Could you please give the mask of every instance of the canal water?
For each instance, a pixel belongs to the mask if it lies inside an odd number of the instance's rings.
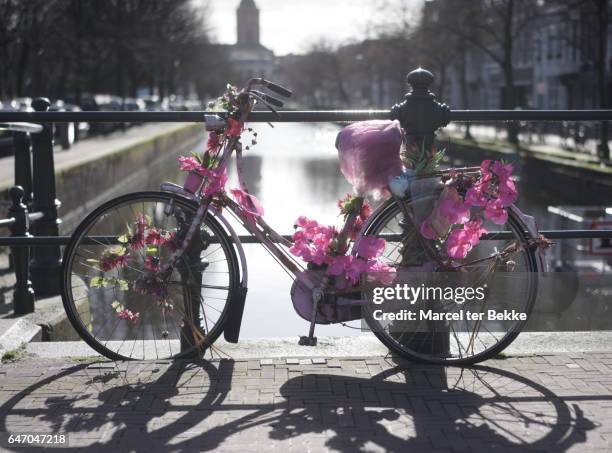
[[[257,138],[258,144],[245,152],[245,170],[247,183],[252,193],[258,197],[265,209],[265,217],[268,223],[281,233],[290,235],[295,218],[305,215],[327,224],[340,223],[336,201],[352,190],[340,172],[334,142],[340,127],[332,124],[277,124],[272,128],[263,122],[253,126],[258,134]],[[249,289],[241,333],[241,338],[273,337],[284,336],[289,337],[307,334],[308,324],[294,312],[289,294],[292,281],[266,252],[258,245],[246,245],[246,250],[249,267]],[[545,183],[538,181],[527,182],[521,179],[521,163],[517,155],[516,162],[519,193],[519,208],[535,216],[541,229],[562,227],[560,216],[548,212],[548,206],[563,205],[563,200],[553,198],[547,191]],[[166,180],[182,183],[183,176],[172,160],[168,160],[147,182],[148,188],[155,189],[161,181]],[[335,336],[360,335],[361,331],[339,326],[317,326],[317,336]],[[458,166],[480,161],[478,156],[454,156],[447,164]],[[237,186],[235,171],[231,168],[228,188]],[[587,246],[569,242],[560,244],[564,247],[580,248]],[[193,150],[202,151],[205,147],[204,139]],[[577,224],[564,227],[582,228]]]

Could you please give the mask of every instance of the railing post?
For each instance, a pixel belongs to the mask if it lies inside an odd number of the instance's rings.
[[[429,89],[434,80],[433,74],[425,69],[419,68],[407,74],[407,82],[412,88],[410,92],[406,94],[403,102],[392,107],[391,112],[392,119],[398,119],[405,132],[408,146],[416,146],[418,150],[422,147],[427,150],[434,146],[435,133],[438,129],[447,125],[450,120],[450,108],[445,104],[437,102],[434,94]],[[432,321],[429,332],[415,332],[407,342],[410,349],[427,354],[447,354],[450,349],[450,336],[448,332],[444,332],[444,326],[436,326],[437,321]],[[404,219],[401,223],[405,225],[412,225],[410,221]]]
[[[421,146],[432,147],[436,130],[447,125],[450,120],[450,108],[445,104],[437,102],[434,94],[429,89],[434,79],[433,74],[425,69],[419,68],[407,74],[407,82],[412,88],[410,92],[405,95],[405,99],[402,103],[394,105],[391,110],[391,118],[399,120],[409,139]]]
[[[23,201],[28,207],[32,200],[32,177],[31,154],[31,147],[30,134],[23,132],[13,132],[13,139],[14,161],[14,184],[23,188],[24,192]]]
[[[11,247],[11,253],[13,260],[16,282],[13,294],[14,313],[20,315],[34,312],[34,293],[29,276],[29,247]],[[18,186],[14,186],[8,191],[12,201],[12,204],[8,211],[9,216],[16,220],[10,227],[11,237],[30,237],[28,232],[29,222],[27,206],[23,203],[24,191],[22,187]]]
[[[43,213],[43,218],[35,222],[32,226],[32,231],[35,236],[58,236],[61,221],[58,217],[58,210],[60,203],[56,198],[53,140],[53,125],[49,123],[44,123],[42,132],[32,135],[33,155],[33,202],[32,207],[34,211]],[[30,265],[30,270],[33,286],[38,297],[49,297],[60,293],[61,263],[60,247],[41,247],[34,249],[34,255]],[[49,99],[44,98],[37,98],[31,103],[36,112],[46,112],[50,105]]]

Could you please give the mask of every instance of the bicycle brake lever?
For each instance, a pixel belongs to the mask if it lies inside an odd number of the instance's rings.
[[[251,90],[250,92],[257,95],[258,96],[264,101],[268,103],[277,107],[283,107],[284,103],[280,100],[270,95],[264,93],[257,90]]]
[[[254,97],[262,102],[274,115],[277,119],[281,119],[280,115],[274,107],[273,107],[267,102],[258,95],[257,92],[250,91],[250,94]],[[273,128],[275,126],[273,126],[269,123]]]

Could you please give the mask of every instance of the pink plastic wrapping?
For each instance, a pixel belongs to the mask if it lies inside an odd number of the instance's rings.
[[[400,151],[402,140],[402,133],[398,121],[372,120],[352,124],[343,129],[338,135],[336,145],[339,153],[340,167],[343,174],[352,186],[358,195],[365,195],[369,193],[378,197],[387,189],[389,177],[398,176],[402,170],[402,164],[400,158]]]

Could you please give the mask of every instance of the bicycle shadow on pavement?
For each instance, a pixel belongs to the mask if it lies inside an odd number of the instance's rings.
[[[372,377],[360,377],[354,373],[331,374],[329,368],[311,366],[301,375],[284,380],[262,380],[260,391],[269,392],[269,402],[249,402],[243,391],[246,373],[236,373],[234,360],[222,360],[217,362],[105,363],[75,366],[58,372],[17,393],[0,406],[0,431],[24,431],[25,420],[32,418],[39,431],[69,432],[90,450],[101,451],[118,446],[127,451],[167,450],[172,451],[211,451],[238,442],[242,445],[262,446],[271,440],[287,446],[303,443],[304,448],[324,448],[340,451],[368,451],[375,447],[388,451],[425,451],[432,448],[474,451],[516,448],[562,451],[586,441],[586,434],[597,425],[586,418],[578,405],[569,406],[562,398],[538,383],[510,371],[484,366],[463,369],[416,365],[407,362],[393,363]],[[589,395],[572,397],[576,401],[589,400]],[[610,396],[592,396],[597,400],[611,400]],[[257,387],[257,377],[250,384]]]

